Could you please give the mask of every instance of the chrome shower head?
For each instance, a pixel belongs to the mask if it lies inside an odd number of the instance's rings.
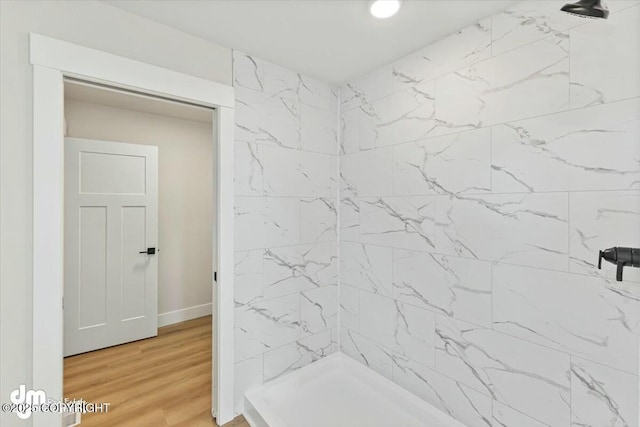
[[[561,9],[562,11],[585,18],[607,19],[609,12],[606,6],[603,5],[601,0],[580,0],[575,3],[571,3],[564,5]]]

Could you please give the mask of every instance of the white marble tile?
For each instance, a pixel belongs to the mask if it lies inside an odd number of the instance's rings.
[[[392,299],[367,292],[360,292],[359,312],[360,316],[359,329],[360,334],[385,347],[416,361],[428,366],[433,366],[435,362],[435,315],[431,312],[411,305],[398,302]]]
[[[510,7],[503,12],[495,15],[491,18],[493,35],[492,52],[494,56],[552,35],[556,35],[573,27],[584,24],[584,21],[574,16],[561,11],[557,1],[528,0]]]
[[[309,105],[333,111],[337,111],[337,101],[335,89],[328,84],[272,63],[264,62],[264,91],[271,94],[276,95],[303,103]]]
[[[435,313],[412,305],[397,301],[394,301],[396,310],[396,322],[394,336],[394,350],[412,360],[431,367],[435,366]]]
[[[612,281],[616,279],[616,266],[606,262],[602,263],[602,271],[597,268],[599,251],[612,246],[631,247],[640,247],[640,191],[582,192],[570,194],[570,271],[578,273],[587,274],[606,278]],[[633,268],[625,268],[623,272],[623,279],[627,282],[640,282],[640,270]]]
[[[269,298],[315,288],[337,284],[337,249],[334,242],[325,242],[317,244],[291,246],[276,248],[270,248],[265,251],[264,266],[264,276],[263,280],[265,298]]]
[[[359,200],[357,199],[346,197],[341,197],[339,213],[340,241],[349,241],[356,242],[360,241],[360,213]]]
[[[436,197],[419,196],[417,197],[383,197],[375,199],[360,199],[360,227],[361,241],[365,243],[408,249],[431,251],[435,249],[435,231]]]
[[[234,299],[236,306],[250,303],[254,303],[262,299],[263,295],[263,265],[264,251],[260,249],[248,251],[235,252],[234,257],[235,266],[234,271]]]
[[[393,87],[392,66],[383,66],[371,72],[366,75],[347,83],[340,88],[340,95],[341,111],[346,111],[353,108],[360,107],[364,107],[371,104],[375,100],[390,94],[393,92]]]
[[[410,88],[448,73],[470,65],[491,56],[491,19],[486,19],[439,40],[401,59],[393,64],[393,72],[395,88],[399,89]]]
[[[487,329],[438,315],[436,319],[436,367],[439,372],[530,416],[540,420],[552,427],[565,427],[569,424],[570,414],[570,386],[569,381],[570,359],[568,355]]]
[[[300,114],[300,106],[297,102],[276,96],[242,87],[236,87],[235,120],[236,124],[235,133],[235,140],[249,142],[257,142],[272,145],[293,148],[300,148],[301,133]]]
[[[447,75],[436,80],[436,94],[446,94],[446,96],[436,96],[436,117],[438,121],[437,134],[442,134],[517,120],[565,110],[569,105],[569,41],[566,35],[550,37]]]
[[[637,376],[576,358],[572,358],[571,381],[572,427],[637,427],[639,423],[639,384]]]
[[[335,204],[335,198],[322,197],[324,198],[304,199],[300,199],[300,233],[301,241],[305,243],[311,243],[325,241],[333,241],[337,240],[337,210]]]
[[[632,189],[640,188],[640,105],[640,98],[572,111],[496,126],[492,130],[492,174],[493,192],[565,191]]]
[[[442,196],[437,199],[437,252],[487,260],[568,271],[568,195],[564,193],[511,194],[455,197]]]
[[[390,297],[392,294],[392,249],[385,247],[367,245],[342,241],[340,245],[340,281],[345,284],[374,293]]]
[[[335,112],[338,106],[337,89],[328,84],[307,76],[302,75],[286,68],[239,51],[233,51],[233,68],[235,86],[243,87],[279,96]]]
[[[333,112],[337,112],[339,103],[338,96],[338,88],[330,85],[317,79],[307,76],[302,75],[300,78],[300,87],[298,91],[298,96],[301,102],[305,104],[325,109]]]
[[[301,146],[303,150],[336,155],[338,154],[338,117],[336,113],[331,111],[309,106],[303,104],[301,107],[301,135],[302,139]]]
[[[611,0],[607,2],[606,1],[606,5],[612,14],[617,14],[631,7],[640,5],[640,0]]]
[[[234,201],[234,246],[235,250],[240,251],[250,249],[263,248],[265,241],[265,220],[264,216],[265,204],[264,198],[260,197],[236,197]]]
[[[363,92],[356,87],[355,81],[344,83],[339,89],[339,96],[340,110],[341,116],[345,112],[353,109],[358,108],[362,105],[363,101]]]
[[[490,427],[492,402],[491,398],[452,380],[427,367],[399,355],[393,355],[393,381],[437,408],[469,427]]]
[[[259,91],[264,91],[264,62],[260,59],[236,50],[233,50],[233,65],[234,83],[236,87],[239,86],[248,88]]]
[[[340,113],[340,121],[341,125],[340,132],[340,137],[341,141],[340,148],[340,154],[346,154],[355,152],[360,149],[359,134],[359,126],[361,110],[358,108],[354,109],[351,109]]]
[[[338,285],[334,284],[302,292],[300,301],[301,305],[300,310],[302,327],[304,334],[314,334],[324,330],[336,327],[338,322]]]
[[[419,85],[419,90],[411,89],[398,92],[375,101],[361,111],[360,117],[359,134],[360,148],[365,149],[392,145],[424,138],[435,134],[436,123],[435,116],[435,80]]]
[[[339,295],[340,313],[340,321],[341,327],[357,332],[359,331],[359,297],[360,291],[356,288],[352,287],[341,282],[340,285]]]
[[[301,337],[299,301],[300,297],[298,293],[253,304],[246,304],[235,309],[235,361],[242,361],[283,345],[295,341]]]
[[[331,164],[335,157],[327,154],[307,152],[278,147],[269,147],[265,146],[262,150],[264,173],[264,185],[265,193],[270,196],[301,197],[332,196],[331,175],[332,171]]]
[[[289,245],[294,245],[300,243],[300,200],[295,198],[265,197],[264,202],[263,218],[264,220],[264,243],[262,247],[269,247]],[[254,232],[254,228],[242,229],[242,233],[250,235]]]
[[[340,350],[348,356],[370,368],[382,375],[390,379],[392,378],[392,355],[391,351],[357,333],[341,327],[340,338]]]
[[[396,300],[412,304],[444,315],[461,319],[480,325],[491,327],[492,304],[491,291],[492,287],[491,276],[491,266],[489,262],[443,255],[394,249],[393,254],[393,296]]]
[[[393,148],[389,147],[388,148],[376,149],[361,151],[341,156],[342,195],[352,197],[367,197],[392,194],[393,153]]]
[[[267,382],[300,368],[331,354],[336,351],[337,345],[332,339],[331,330],[326,330],[317,334],[309,336],[265,353],[264,356],[264,381]]]
[[[263,167],[260,152],[260,145],[240,141],[236,141],[234,147],[234,194],[237,196],[261,196],[264,194],[263,181]]]
[[[265,91],[272,94],[276,94],[282,96],[286,96],[292,99],[299,100],[298,91],[302,82],[300,82],[301,77],[298,73],[292,70],[274,63],[269,62],[265,62],[264,66],[265,84]]]
[[[493,401],[493,427],[548,427],[547,424],[543,424],[543,423],[509,407],[497,401]]]
[[[493,315],[494,329],[565,352],[633,373],[638,373],[640,318],[640,288],[636,285],[623,286],[615,282],[609,284],[600,278],[514,266],[493,265]]]
[[[389,349],[395,349],[395,337],[398,311],[394,300],[390,298],[366,292],[360,292],[360,315],[359,330],[360,334],[373,341]]]
[[[374,109],[372,105],[368,104],[357,109],[356,112],[358,128],[357,134],[358,138],[358,149],[363,150],[368,150],[382,146],[384,144],[379,144],[379,135],[377,127],[380,122],[380,118],[378,114]],[[392,97],[387,97],[376,102],[376,105],[381,106],[381,108],[389,110],[388,101]]]
[[[640,96],[640,82],[637,71],[640,67],[640,6],[638,5],[611,16],[609,20],[599,25],[595,22],[575,28],[571,32],[571,108],[576,108],[623,99]]]
[[[263,355],[262,354],[240,362],[234,365],[234,406],[236,413],[241,413],[244,409],[244,395],[250,390],[263,384]]]
[[[329,175],[329,195],[336,200],[339,195],[341,188],[340,165],[340,156],[335,156],[331,155],[329,161],[330,165],[329,168],[330,170]]]
[[[414,195],[477,193],[491,191],[491,128],[484,128],[476,130],[437,137],[393,146],[393,194],[397,196]]]

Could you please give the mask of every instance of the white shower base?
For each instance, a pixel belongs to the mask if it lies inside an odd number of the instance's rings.
[[[381,375],[338,352],[246,393],[244,417],[252,427],[387,427],[391,426],[414,427],[464,427],[463,425]]]

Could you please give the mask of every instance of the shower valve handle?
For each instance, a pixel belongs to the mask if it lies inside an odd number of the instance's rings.
[[[623,281],[623,270],[625,266],[640,267],[640,248],[616,247],[612,247],[599,252],[598,265],[598,269],[601,269],[602,265],[602,259],[603,259],[617,266],[616,279],[618,281]]]

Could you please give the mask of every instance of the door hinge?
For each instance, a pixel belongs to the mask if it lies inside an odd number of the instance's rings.
[[[217,271],[214,271],[214,281],[217,282]]]
[[[62,299],[62,308],[64,311],[64,296]]]

